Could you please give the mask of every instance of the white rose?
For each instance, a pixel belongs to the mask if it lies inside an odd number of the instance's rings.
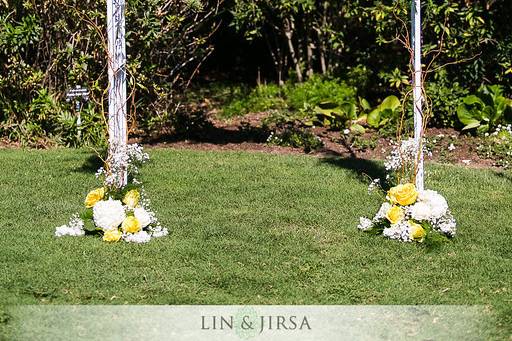
[[[137,207],[133,210],[135,218],[141,223],[142,228],[147,227],[151,222],[152,221],[151,216],[143,207]]]
[[[124,208],[120,200],[113,200],[109,198],[108,200],[100,201],[95,204],[93,208],[93,217],[95,225],[105,231],[113,229],[118,227],[124,220],[126,216]]]

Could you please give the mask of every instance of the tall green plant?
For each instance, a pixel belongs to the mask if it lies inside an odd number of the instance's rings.
[[[495,128],[498,124],[507,123],[512,123],[512,99],[503,96],[503,89],[497,85],[484,86],[481,86],[476,94],[465,97],[457,110],[457,114],[459,119],[464,126],[463,130],[471,130],[475,129],[479,133],[485,133]]]

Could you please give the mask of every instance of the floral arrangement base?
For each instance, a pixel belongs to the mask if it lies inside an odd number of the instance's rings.
[[[426,190],[418,191],[414,184],[406,183],[391,188],[388,192],[386,198],[387,201],[383,203],[375,216],[371,219],[365,217],[361,217],[358,227],[360,230],[376,234],[382,235],[388,238],[405,242],[432,242],[445,240],[454,237],[456,232],[456,222],[449,209],[446,199],[434,190]]]
[[[56,228],[55,233],[56,237],[69,236],[83,236],[88,233],[102,236],[103,241],[110,242],[122,241],[136,243],[147,243],[153,238],[164,236],[168,234],[168,230],[160,224],[155,214],[150,208],[150,202],[146,197],[142,183],[135,178],[138,173],[138,167],[149,160],[149,156],[143,152],[142,147],[136,144],[124,146],[114,146],[110,148],[109,158],[106,163],[107,167],[98,169],[97,177],[104,176],[104,186],[93,190],[87,194],[84,203],[85,207],[83,211],[72,216],[68,224]],[[118,176],[120,170],[126,170],[129,178],[128,185],[118,186]]]

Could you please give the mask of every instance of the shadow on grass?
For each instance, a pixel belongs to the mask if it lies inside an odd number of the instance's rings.
[[[498,171],[493,171],[492,174],[501,179],[507,180],[510,182],[512,182],[512,171],[507,171],[502,170]]]
[[[95,154],[91,154],[80,167],[75,168],[73,171],[79,173],[84,173],[95,174],[99,168],[103,166],[103,162],[99,156]]]
[[[353,157],[348,158],[332,157],[327,157],[320,159],[320,162],[351,171],[355,175],[357,179],[366,184],[369,184],[370,181],[377,178],[381,180],[381,185],[385,191],[388,189],[389,185],[385,180],[387,174],[383,165],[379,162],[371,160],[361,159]]]

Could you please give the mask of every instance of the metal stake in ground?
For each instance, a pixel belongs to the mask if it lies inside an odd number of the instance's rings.
[[[76,87],[68,91],[66,95],[66,101],[70,102],[71,101],[75,101],[75,109],[77,116],[77,137],[79,141],[81,137],[81,110],[83,106],[84,102],[88,101],[89,97],[89,92],[87,88],[83,88],[79,85],[76,85]]]
[[[412,40],[412,45],[414,53],[413,60],[413,94],[414,116],[414,137],[417,148],[416,186],[418,190],[424,190],[424,169],[422,141],[423,135],[423,109],[422,76],[421,53],[421,0],[413,0],[411,12],[412,26],[411,32]]]
[[[126,65],[125,21],[125,0],[107,0],[107,18],[108,54],[109,98],[109,112],[108,116],[109,134],[109,143],[111,150],[114,144],[118,149],[126,146],[128,137],[127,130]],[[127,184],[127,170],[122,170],[120,174],[116,174],[118,181],[118,186],[122,187]]]

